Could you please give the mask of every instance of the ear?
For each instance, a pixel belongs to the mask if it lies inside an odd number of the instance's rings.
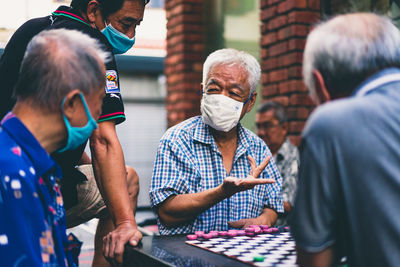
[[[63,105],[62,108],[65,115],[70,122],[80,114],[76,114],[82,111],[78,107],[82,105],[82,102],[80,98],[80,91],[77,89],[71,91],[65,96],[65,100]]]
[[[250,97],[249,103],[247,108],[246,113],[250,112],[254,106],[256,100],[257,94],[257,93],[255,90],[252,94],[251,99]]]
[[[285,137],[286,136],[288,131],[288,122],[285,122],[281,124],[281,126],[284,132]]]
[[[314,81],[316,93],[316,96],[319,103],[316,104],[321,104],[331,100],[331,97],[326,87],[324,79],[321,73],[317,70],[313,70],[312,74],[313,74]]]
[[[86,15],[89,22],[93,24],[94,23],[96,23],[96,21],[103,20],[100,8],[100,5],[98,1],[96,0],[92,0],[88,2],[87,8]],[[101,16],[101,18],[98,17]]]

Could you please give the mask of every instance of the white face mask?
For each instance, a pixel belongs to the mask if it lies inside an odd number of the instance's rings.
[[[244,103],[235,100],[231,98],[221,94],[203,94],[200,107],[202,116],[204,123],[217,130],[220,131],[228,132],[238,124]]]

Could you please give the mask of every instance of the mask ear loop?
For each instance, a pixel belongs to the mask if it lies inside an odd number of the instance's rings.
[[[250,94],[248,98],[243,104],[243,106],[247,104],[247,103],[251,98],[253,94],[253,92],[251,93]]]

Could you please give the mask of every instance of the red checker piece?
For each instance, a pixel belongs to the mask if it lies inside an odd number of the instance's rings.
[[[195,235],[191,234],[189,235],[187,235],[187,239],[190,240],[195,240],[199,237],[198,236],[194,234]]]
[[[204,234],[203,237],[205,239],[210,239],[214,237],[213,234],[207,233],[209,234]]]
[[[250,232],[254,233],[255,232],[255,228],[247,227],[246,226],[245,231],[246,233]]]

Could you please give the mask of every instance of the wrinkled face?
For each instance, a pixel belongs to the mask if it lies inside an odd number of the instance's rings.
[[[270,149],[272,153],[276,153],[285,140],[287,133],[287,123],[281,124],[279,122],[276,118],[273,110],[269,110],[262,113],[256,113],[256,119],[257,135],[267,144]]]
[[[140,25],[141,21],[143,20],[144,12],[145,7],[142,0],[125,0],[121,9],[118,11],[110,15],[106,20],[107,24],[111,23],[112,26],[120,32],[124,34],[130,38],[133,38],[135,35],[136,26]]]
[[[248,79],[248,74],[246,70],[242,67],[236,64],[232,65],[224,64],[220,64],[218,65],[214,65],[210,70],[207,77],[206,83],[203,87],[205,94],[222,94],[233,99],[244,103],[249,98],[250,94],[250,89]],[[254,103],[255,95],[243,106],[242,113],[240,118],[242,118],[246,112],[250,111]]]

